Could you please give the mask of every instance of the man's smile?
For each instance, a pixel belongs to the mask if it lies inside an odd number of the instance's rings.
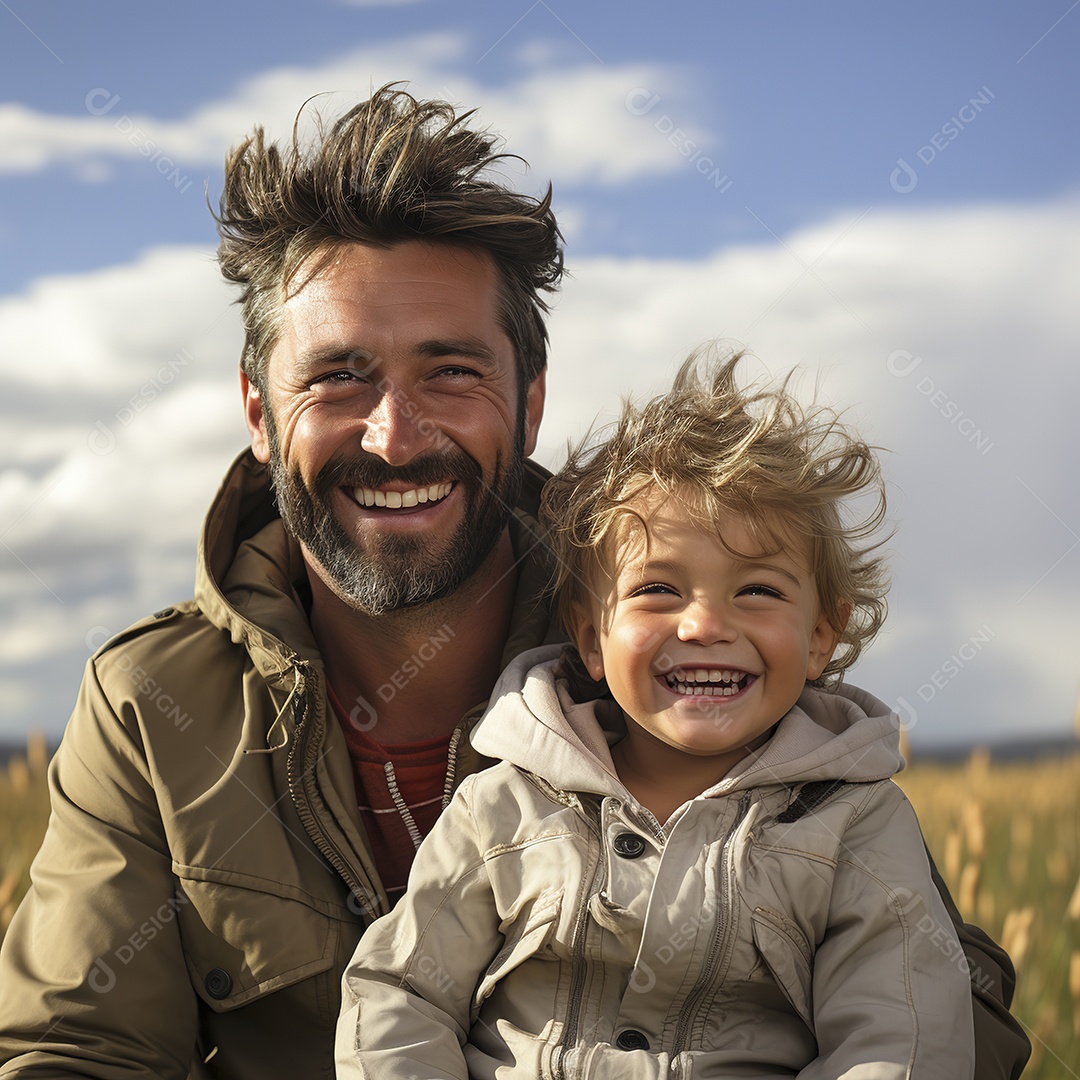
[[[399,491],[387,491],[360,486],[352,489],[353,498],[363,508],[384,507],[389,509],[410,508],[423,504],[439,502],[451,492],[453,482],[442,482],[426,486],[410,488]]]

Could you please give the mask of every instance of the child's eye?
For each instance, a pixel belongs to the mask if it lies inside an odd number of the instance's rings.
[[[633,590],[631,596],[676,594],[676,590],[672,587],[663,583],[648,583]]]
[[[761,584],[754,584],[745,587],[739,591],[738,595],[749,596],[756,596],[769,597],[779,599],[783,598],[782,593],[772,587]]]

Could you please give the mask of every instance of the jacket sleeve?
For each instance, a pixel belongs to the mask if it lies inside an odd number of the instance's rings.
[[[974,1038],[968,965],[933,880],[914,811],[899,789],[890,783],[871,786],[842,837],[825,932],[814,957],[812,987],[813,1017],[819,1057],[798,1075],[803,1080],[972,1080],[974,1067]]]
[[[188,1075],[196,1040],[196,998],[187,973],[177,925],[175,891],[170,858],[137,724],[123,706],[116,712],[99,683],[94,659],[90,662],[66,735],[50,766],[51,815],[45,839],[31,869],[32,886],[12,921],[0,952],[0,1077],[41,1078],[88,1077],[112,1080],[142,1076],[181,1080]]]
[[[467,801],[473,778],[468,777],[419,849],[410,874],[407,890],[392,912],[376,921],[364,934],[342,979],[342,1010],[335,1039],[338,1080],[354,1080],[406,1076],[414,1080],[469,1080],[463,1049],[472,1021],[471,1011],[477,985],[504,941],[476,824]]]

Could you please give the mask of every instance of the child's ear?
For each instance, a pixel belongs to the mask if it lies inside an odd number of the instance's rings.
[[[833,625],[827,614],[821,612],[817,623],[811,632],[806,681],[812,681],[819,678],[832,658],[849,619],[851,610],[851,604],[845,601],[837,606],[836,614],[839,630]]]
[[[599,683],[604,677],[604,668],[598,628],[591,612],[587,611],[580,604],[574,604],[571,613],[570,635],[591,678]]]

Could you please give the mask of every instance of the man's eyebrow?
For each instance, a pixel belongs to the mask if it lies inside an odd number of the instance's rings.
[[[363,370],[374,370],[380,363],[379,356],[361,348],[348,348],[336,342],[314,347],[309,351],[301,352],[297,359],[300,364],[309,369],[342,366]],[[498,366],[497,356],[492,348],[479,339],[467,338],[439,339],[422,340],[411,349],[418,356],[434,358],[454,356],[470,359],[490,369]]]
[[[497,356],[490,346],[480,339],[470,338],[440,338],[421,341],[414,347],[414,351],[421,355],[433,357],[452,356],[462,356],[482,363],[489,367],[497,366]]]
[[[336,366],[343,366],[360,370],[374,369],[378,362],[378,358],[365,350],[357,348],[349,349],[337,343],[332,343],[322,346],[316,346],[309,351],[300,351],[296,361],[305,368],[312,369]]]

